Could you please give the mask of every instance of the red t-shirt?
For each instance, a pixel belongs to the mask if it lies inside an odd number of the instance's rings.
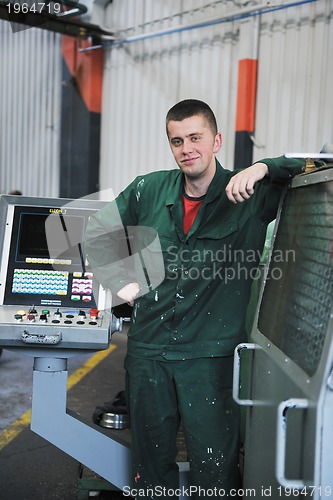
[[[203,202],[204,196],[198,198],[190,197],[184,191],[183,196],[183,205],[184,209],[183,226],[184,234],[188,233]]]

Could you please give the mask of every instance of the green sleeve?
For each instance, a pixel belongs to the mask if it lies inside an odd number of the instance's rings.
[[[269,172],[270,182],[277,184],[285,184],[289,181],[295,176],[305,171],[306,163],[305,159],[295,158],[287,158],[284,156],[273,158],[266,158],[259,161],[264,163],[268,166]]]

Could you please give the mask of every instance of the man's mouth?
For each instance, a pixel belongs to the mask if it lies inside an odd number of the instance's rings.
[[[190,164],[197,160],[200,157],[194,157],[192,158],[185,158],[185,159],[181,161],[181,163],[186,164]]]

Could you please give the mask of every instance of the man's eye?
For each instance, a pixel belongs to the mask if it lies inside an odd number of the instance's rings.
[[[177,139],[173,139],[175,140],[172,140],[172,145],[175,146],[176,146],[176,147],[181,145],[181,140]]]
[[[192,136],[192,138],[191,138],[193,142],[195,142],[199,140],[201,138],[198,136]]]

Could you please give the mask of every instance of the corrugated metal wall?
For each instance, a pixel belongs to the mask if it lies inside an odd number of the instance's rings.
[[[210,1],[204,0],[112,0],[106,11],[106,25],[124,39],[144,34],[148,37],[143,40],[106,48],[103,93],[101,154],[101,189],[113,188],[116,194],[138,174],[155,170],[175,167],[166,138],[164,120],[166,111],[178,100],[190,97],[206,100],[215,111],[225,141],[218,157],[224,166],[232,169],[234,157],[238,64],[247,44],[258,48],[259,65],[254,158],[276,155],[291,151],[318,151],[324,142],[333,140],[333,94],[330,87],[333,77],[333,1],[319,0],[257,16],[221,22],[221,17],[244,12],[252,15],[253,6],[243,7],[231,0]],[[14,33],[9,22],[0,21],[0,193],[19,188],[27,195],[58,196],[61,80],[60,36],[43,30],[30,28]],[[218,23],[190,30],[181,30],[180,26],[217,18]],[[160,30],[173,28],[179,31],[161,36],[151,36]]]
[[[0,192],[7,193],[11,190],[19,188],[25,195],[44,196],[57,196],[59,191],[59,139],[61,84],[61,65],[60,36],[40,29],[30,28],[13,32],[10,22],[0,21],[0,160],[1,164],[0,175]]]
[[[280,154],[287,151],[302,151],[306,152],[319,151],[324,142],[333,142],[333,21],[333,2],[329,0],[319,0],[313,3],[262,16],[260,38],[258,90],[256,130],[256,139],[264,148],[256,150],[256,157]]]
[[[178,100],[190,97],[205,100],[213,106],[219,119],[221,129],[229,133],[220,157],[225,164],[232,164],[234,137],[235,96],[237,88],[237,64],[232,65],[232,61],[237,62],[237,45],[238,29],[232,22],[227,25],[204,28],[149,39],[107,49],[103,86],[101,161],[101,184],[103,188],[112,187],[116,193],[138,174],[154,170],[174,168],[175,164],[171,156],[165,132],[165,113]],[[200,19],[200,12],[171,17],[173,13],[182,11],[182,4],[195,5],[203,2],[161,1],[150,2],[136,1],[119,2],[115,0],[109,8],[109,23],[113,28],[134,27],[119,33],[119,37],[128,37],[136,32],[149,32],[170,27],[176,27],[185,22]],[[154,18],[161,21],[153,22]]]
[[[249,30],[240,30],[241,23],[253,23],[250,17],[199,28],[114,46],[106,49],[102,118],[101,165],[101,188],[112,187],[117,195],[137,174],[175,166],[166,140],[164,118],[167,110],[177,101],[189,97],[203,99],[215,110],[225,142],[218,157],[226,168],[233,168],[238,61],[241,47],[254,41],[241,39],[242,33],[248,34]],[[253,28],[253,36],[260,38],[253,44],[258,46],[259,65],[255,147],[254,158],[277,155],[289,151],[318,151],[324,141],[333,141],[333,95],[330,84],[333,80],[332,0],[317,0],[316,2],[262,14],[258,32]],[[237,2],[230,1],[184,0],[163,1],[155,0],[114,0],[108,7],[106,20],[108,27],[116,31],[121,39],[144,33],[148,34],[164,29],[247,10]]]

